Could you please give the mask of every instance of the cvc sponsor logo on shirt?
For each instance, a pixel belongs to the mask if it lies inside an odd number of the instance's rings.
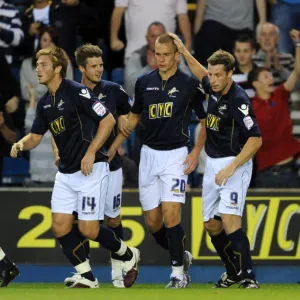
[[[163,103],[153,104],[149,105],[149,119],[166,118],[168,118],[172,116],[172,112],[173,102],[165,102],[167,103]]]
[[[106,108],[99,102],[95,102],[92,107],[92,108],[97,115],[100,116],[104,116],[106,112]]]
[[[220,118],[216,116],[209,113],[208,114],[206,120],[206,127],[210,129],[215,131],[219,131],[220,122]]]
[[[64,130],[65,132],[65,127],[64,120],[63,116],[60,116],[60,117],[49,123],[49,125],[50,129],[54,136],[56,136],[63,132]]]

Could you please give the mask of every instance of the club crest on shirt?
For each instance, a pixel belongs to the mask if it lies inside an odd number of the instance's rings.
[[[101,100],[107,96],[105,94],[104,96],[101,92],[98,96],[98,99]]]
[[[223,115],[225,112],[226,114],[227,108],[227,104],[223,104],[225,105],[221,105],[218,107],[219,113]]]
[[[175,88],[177,87],[173,87],[172,89],[168,91],[168,95],[171,97],[176,97],[176,95],[172,95],[175,93],[180,91]]]

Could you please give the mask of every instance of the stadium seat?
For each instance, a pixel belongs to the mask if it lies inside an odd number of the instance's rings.
[[[124,69],[122,68],[116,68],[112,70],[111,77],[111,81],[119,84],[122,85],[124,84]]]
[[[28,161],[23,158],[14,159],[9,157],[4,157],[3,165],[2,182],[4,184],[23,184],[25,179],[25,178],[30,176],[29,171],[29,161]]]

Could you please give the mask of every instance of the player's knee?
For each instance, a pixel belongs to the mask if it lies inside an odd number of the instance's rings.
[[[120,215],[114,218],[108,217],[107,218],[107,226],[114,228],[118,227],[121,223],[121,219]]]
[[[100,226],[99,222],[94,222],[90,221],[84,222],[85,221],[80,221],[79,225],[79,229],[83,236],[84,236],[89,239],[94,240],[96,239],[99,233]]]
[[[181,222],[181,218],[180,214],[175,211],[164,211],[164,222],[167,228],[170,228],[175,226]]]
[[[147,218],[149,219],[146,219],[146,223],[148,228],[151,233],[153,233],[158,232],[161,228],[163,224],[161,223],[163,222],[158,222],[158,220],[151,219]]]
[[[210,235],[216,235],[220,233],[223,229],[223,226],[221,221],[213,219],[208,220],[210,221],[204,222],[204,226],[206,230],[209,234]]]
[[[70,224],[61,220],[60,220],[57,219],[52,221],[52,230],[56,237],[61,237],[69,233],[72,229],[72,224]]]

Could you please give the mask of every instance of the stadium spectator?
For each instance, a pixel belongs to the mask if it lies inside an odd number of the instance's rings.
[[[260,48],[256,54],[253,58],[253,61],[257,66],[269,68],[274,78],[275,87],[286,81],[290,74],[294,68],[294,59],[291,54],[278,52],[277,45],[280,39],[279,30],[277,26],[271,23],[266,23],[257,27],[256,38]]]
[[[194,24],[195,42],[195,56],[203,65],[207,65],[207,60],[209,56],[220,48],[229,52],[231,52],[233,48],[237,35],[246,34],[251,35],[254,28],[254,0],[245,0],[232,2],[232,0],[198,0],[195,20]],[[265,0],[255,0],[258,12],[259,20],[260,25],[266,21],[266,5]]]
[[[289,36],[289,31],[293,28],[300,28],[300,0],[268,0],[271,4],[270,12],[271,22],[275,24],[279,28],[280,34],[280,38],[278,42],[278,48],[279,52],[292,54],[294,49],[293,44]]]
[[[9,155],[10,144],[14,143],[17,137],[13,121],[12,114],[16,108],[15,106],[18,105],[18,98],[15,93],[18,93],[18,85],[11,74],[9,64],[8,64],[4,54],[0,51],[0,108],[0,185],[2,181],[3,158]]]
[[[254,43],[250,37],[245,35],[243,36],[239,36],[236,40],[234,46],[233,52],[236,59],[236,65],[233,74],[232,79],[240,85],[245,91],[250,98],[254,97],[255,92],[252,86],[248,82],[248,75],[250,71],[257,67],[252,61],[252,57],[255,53]]]
[[[5,53],[5,57],[8,63],[11,64],[13,60],[12,53],[12,47],[18,46],[21,42],[23,38],[23,32],[21,28],[21,21],[19,17],[19,13],[15,6],[11,4],[6,3],[4,0],[0,0],[0,46],[1,50]]]
[[[162,34],[166,32],[165,26],[160,22],[152,22],[148,27],[146,35],[147,44],[135,51],[133,53],[128,60],[125,67],[125,89],[132,98],[134,95],[134,88],[137,78],[141,75],[151,71],[157,68],[157,65],[155,57],[155,42],[158,37]],[[179,67],[185,74],[191,75],[189,69],[181,56],[179,63]]]
[[[295,87],[300,75],[300,32],[294,29],[291,34],[296,47],[296,67],[284,83],[275,88],[274,85],[274,79],[269,69],[262,67],[253,70],[249,75],[249,79],[256,91],[256,95],[252,100],[254,112],[261,131],[263,142],[261,149],[257,152],[256,159],[258,171],[256,176],[255,187],[294,188],[300,188],[300,177],[298,176],[295,159],[300,153],[300,142],[292,135],[292,124],[288,105],[288,101],[290,93]]]
[[[36,72],[36,54],[40,49],[44,49],[48,47],[58,46],[58,36],[55,28],[51,27],[47,27],[42,29],[39,37],[38,46],[37,50],[33,53],[32,57],[26,58],[23,62],[21,66],[20,77],[20,81],[22,96],[23,100],[30,101],[29,87],[33,90],[34,96],[37,100],[46,93],[47,89],[44,85],[39,84]],[[73,79],[73,71],[72,66],[69,60],[66,77],[68,79]]]
[[[157,21],[163,22],[168,32],[175,32],[176,26],[176,16],[178,19],[179,28],[184,38],[187,48],[190,49],[192,44],[191,27],[187,12],[187,1],[185,0],[135,0],[115,0],[115,7],[112,15],[111,24],[111,48],[115,51],[119,51],[124,48],[124,43],[118,38],[118,34],[123,16],[125,12],[125,26],[127,43],[125,51],[125,65],[127,60],[134,51],[138,49],[144,45],[144,35],[150,23]]]
[[[77,28],[82,14],[85,10],[85,6],[80,4],[79,0],[63,0],[59,1],[39,0],[34,0],[32,5],[25,11],[23,18],[23,30],[26,37],[22,46],[23,55],[29,56],[37,49],[39,36],[43,28],[50,26],[55,27],[57,31],[59,44],[67,53],[72,61],[74,51],[76,48],[76,38]]]

